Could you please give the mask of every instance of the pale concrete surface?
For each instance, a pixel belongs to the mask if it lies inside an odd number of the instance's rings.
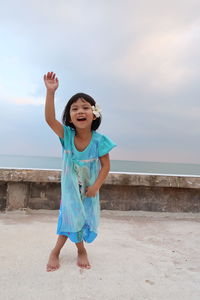
[[[58,211],[30,211],[26,212],[21,211],[0,213],[0,300],[64,300],[138,300],[142,299],[155,300],[200,300],[200,213],[161,213],[125,211],[102,211],[98,238],[91,244],[86,244],[90,262],[93,267],[89,270],[80,270],[76,265],[76,247],[71,241],[67,241],[61,253],[60,259],[61,267],[58,271],[46,273],[45,268],[50,250],[54,245],[57,237],[55,233]]]

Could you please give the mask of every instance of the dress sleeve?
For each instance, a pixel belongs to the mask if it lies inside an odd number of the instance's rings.
[[[110,152],[113,148],[117,146],[111,139],[104,135],[102,135],[102,137],[100,141],[99,148],[99,157],[100,157]]]
[[[70,133],[70,127],[68,126],[63,125],[64,133],[64,138],[59,137],[59,139],[63,148],[66,148],[67,142],[69,141]]]

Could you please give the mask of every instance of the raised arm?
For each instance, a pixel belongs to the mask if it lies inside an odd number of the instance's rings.
[[[48,72],[48,73],[44,75],[44,81],[47,91],[46,89],[46,94],[45,113],[45,119],[48,124],[52,129],[59,137],[64,138],[64,132],[62,124],[57,120],[56,121],[55,111],[54,100],[55,92],[58,87],[59,81],[58,83],[58,78],[57,78],[55,73],[51,72]]]

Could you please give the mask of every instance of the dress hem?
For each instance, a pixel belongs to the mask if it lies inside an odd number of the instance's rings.
[[[96,233],[92,232],[91,231],[89,237],[85,238],[84,237],[80,238],[76,238],[77,234],[78,236],[78,231],[77,233],[71,232],[57,232],[57,235],[64,235],[68,237],[71,241],[75,243],[79,243],[83,241],[89,243],[93,242],[96,239],[97,235]]]

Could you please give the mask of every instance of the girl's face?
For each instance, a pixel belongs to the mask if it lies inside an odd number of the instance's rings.
[[[92,121],[96,119],[96,118],[93,113],[92,108],[90,103],[81,98],[80,98],[70,106],[70,122],[72,122],[75,127],[75,128],[79,128],[84,129],[82,128],[87,128],[91,129],[91,127]]]

